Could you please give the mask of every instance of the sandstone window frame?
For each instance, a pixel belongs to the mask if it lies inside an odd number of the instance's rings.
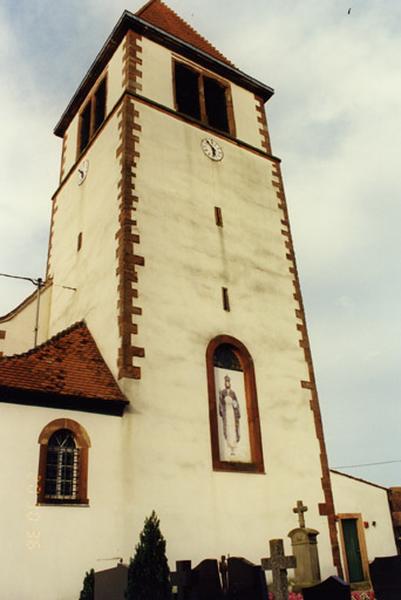
[[[40,445],[38,474],[37,485],[37,505],[89,505],[88,492],[88,459],[89,449],[91,445],[89,437],[85,429],[77,422],[71,419],[65,418],[61,418],[50,422],[43,428],[39,436],[38,441]],[[78,459],[76,483],[77,490],[74,498],[61,498],[48,497],[46,493],[46,480],[48,463],[49,447],[49,442],[54,434],[63,430],[68,430],[73,436],[77,451]]]
[[[172,65],[174,106],[177,113],[205,126],[210,129],[218,133],[228,135],[234,138],[236,137],[236,131],[232,95],[230,82],[217,76],[213,73],[193,64],[177,58],[173,57]],[[181,67],[191,72],[196,75],[198,80],[197,92],[197,99],[199,103],[199,117],[190,114],[180,110],[178,96],[177,68]],[[205,81],[209,80],[224,90],[225,106],[227,124],[227,128],[222,128],[210,123],[210,119],[207,111],[207,96],[205,93]]]
[[[100,79],[89,96],[83,104],[79,112],[78,121],[77,152],[77,159],[81,156],[87,148],[98,130],[106,119],[107,93],[107,72]]]
[[[206,352],[206,361],[209,407],[209,416],[212,460],[213,470],[217,471],[265,474],[261,431],[257,395],[255,372],[253,360],[251,355],[243,343],[229,335],[223,334],[214,338],[209,342]],[[250,462],[232,462],[221,460],[220,453],[218,427],[218,418],[216,400],[216,386],[214,366],[214,359],[217,349],[225,343],[230,346],[239,362],[244,376],[248,426],[251,457]]]

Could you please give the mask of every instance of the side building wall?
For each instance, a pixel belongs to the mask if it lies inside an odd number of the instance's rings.
[[[335,471],[331,471],[332,486],[336,511],[338,516],[354,515],[355,519],[359,517],[362,524],[363,537],[366,545],[367,557],[369,563],[377,557],[397,555],[397,550],[394,533],[389,502],[388,489],[379,486]],[[341,518],[337,521],[339,536],[342,540]],[[344,552],[344,545],[342,545],[342,560],[345,565],[346,559]]]
[[[12,311],[8,314],[0,318],[0,356],[18,354],[25,352],[31,349],[34,345],[38,297],[36,292],[34,292]],[[37,343],[40,344],[47,340],[49,336],[49,316],[52,294],[52,283],[50,280],[42,289],[40,295],[40,306],[38,324],[38,330]]]
[[[0,421],[2,426],[0,440],[1,471],[3,483],[0,487],[0,530],[3,539],[9,541],[0,547],[0,559],[2,567],[1,586],[1,597],[8,600],[74,600],[78,598],[85,572],[92,568],[100,570],[117,562],[113,557],[123,557],[126,562],[133,550],[135,538],[131,538],[130,548],[123,547],[121,531],[130,525],[124,522],[124,514],[121,500],[124,477],[122,470],[122,419],[118,417],[31,406],[18,406],[0,402]],[[84,427],[90,439],[88,470],[88,505],[37,505],[37,491],[39,456],[38,438],[43,428],[52,421],[61,418],[68,418],[74,420]],[[23,565],[23,576],[15,577],[17,564]]]

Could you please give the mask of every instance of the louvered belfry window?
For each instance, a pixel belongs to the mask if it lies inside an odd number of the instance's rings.
[[[180,62],[174,62],[174,80],[175,102],[176,108],[179,113],[190,117],[215,130],[235,136],[235,126],[232,105],[231,90],[228,82],[219,79]]]
[[[79,469],[79,464],[80,450],[77,448],[73,433],[67,429],[60,429],[53,434],[49,440],[47,452],[45,483],[45,491],[44,495],[45,499],[52,502],[73,501],[78,499]]]

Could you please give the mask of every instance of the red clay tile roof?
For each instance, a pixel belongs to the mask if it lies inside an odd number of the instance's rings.
[[[209,42],[204,38],[170,8],[160,0],[151,0],[147,3],[136,13],[136,16],[161,29],[201,50],[215,58],[231,66],[235,66]]]
[[[88,399],[127,402],[100,353],[94,340],[84,322],[79,322],[55,336],[43,344],[23,354],[4,357],[0,358],[0,389],[9,389],[32,393],[33,392]]]

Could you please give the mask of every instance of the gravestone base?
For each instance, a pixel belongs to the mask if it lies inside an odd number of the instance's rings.
[[[313,529],[301,527],[291,530],[288,535],[291,540],[293,554],[296,560],[295,576],[295,580],[292,588],[294,592],[299,592],[303,589],[317,585],[321,581],[319,560],[317,542],[318,531]]]
[[[373,588],[372,587],[371,583],[368,580],[359,582],[353,583],[351,583],[350,586],[352,591],[369,591]]]

